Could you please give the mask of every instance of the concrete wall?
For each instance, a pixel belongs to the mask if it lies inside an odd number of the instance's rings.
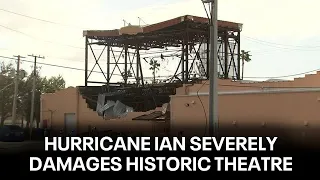
[[[42,105],[41,112],[41,120],[47,120],[48,127],[57,130],[64,128],[64,117],[65,113],[75,113],[78,125],[78,132],[88,132],[88,126],[97,127],[98,130],[106,130],[115,129],[122,132],[138,132],[143,131],[147,133],[162,133],[167,125],[164,123],[159,122],[143,121],[132,121],[131,119],[138,116],[148,113],[149,112],[137,112],[129,113],[126,117],[121,119],[105,120],[102,117],[98,116],[96,112],[89,108],[88,108],[84,98],[78,92],[77,88],[69,88],[53,93],[49,94],[45,94],[41,96],[41,101]]]
[[[219,125],[223,130],[236,131],[242,128],[241,127],[254,129],[260,131],[270,128],[281,128],[292,136],[303,137],[309,137],[316,136],[315,132],[320,124],[320,88],[317,90],[307,92],[302,90],[291,90],[292,92],[285,91],[283,92],[266,92],[246,93],[242,92],[234,93],[220,93],[218,97],[218,103]],[[205,127],[208,127],[209,110],[209,99],[208,95],[192,96],[178,95],[171,98],[171,133],[175,135],[182,131],[187,133],[191,131],[189,127],[195,127],[191,135],[204,135],[205,131]]]
[[[268,127],[274,125],[295,128],[302,128],[304,137],[306,133],[303,128],[313,129],[318,125],[320,114],[319,100],[320,96],[319,92],[300,92],[266,93],[226,94],[226,92],[236,91],[241,92],[251,90],[265,90],[271,87],[281,87],[289,89],[294,89],[298,87],[320,87],[320,72],[313,75],[308,75],[304,78],[298,78],[293,81],[248,83],[234,82],[230,80],[219,80],[219,91],[223,93],[219,97],[219,114],[220,126],[231,127],[240,127],[249,124],[261,128],[263,123],[267,123]],[[41,96],[42,106],[42,120],[48,120],[48,125],[56,129],[60,128],[64,126],[64,113],[75,113],[78,124],[78,132],[88,132],[88,126],[96,127],[100,130],[119,129],[122,131],[137,132],[143,131],[151,133],[162,133],[169,125],[165,123],[159,123],[148,121],[131,121],[132,118],[148,113],[149,112],[137,112],[129,113],[127,117],[120,119],[106,120],[98,116],[96,112],[88,108],[87,104],[76,88],[68,88],[52,94],[45,94]],[[204,129],[207,125],[206,116],[208,116],[208,95],[200,95],[201,102],[197,95],[189,96],[184,96],[188,94],[196,94],[199,90],[199,94],[208,93],[208,83],[188,85],[177,89],[177,95],[171,97],[171,110],[172,114],[171,121],[171,132],[176,134],[181,131],[185,131],[182,126],[192,125],[193,127],[200,126]],[[204,130],[201,130],[200,135],[204,135]],[[308,136],[312,135],[308,132]]]
[[[305,75],[305,77],[299,78],[295,78],[295,79],[291,81],[271,82],[259,82],[247,83],[243,83],[240,81],[235,82],[230,80],[219,79],[218,82],[218,90],[223,91],[244,90],[250,90],[266,88],[286,87],[290,88],[297,87],[320,87],[320,72],[315,73],[317,74],[313,74]],[[208,92],[209,90],[209,82],[207,81],[203,81],[203,83],[191,85],[183,85],[185,86],[177,89],[177,94],[181,95],[199,91],[199,93],[204,92]]]

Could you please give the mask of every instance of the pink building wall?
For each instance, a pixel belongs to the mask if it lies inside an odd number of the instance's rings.
[[[144,114],[148,112],[134,112],[129,114],[124,118],[120,119],[108,120],[104,120],[102,117],[98,116],[96,112],[87,107],[87,104],[76,88],[68,88],[54,93],[49,94],[45,94],[41,96],[42,109],[41,108],[42,114],[41,120],[47,120],[48,125],[54,129],[60,129],[64,127],[65,123],[64,117],[65,113],[75,113],[77,122],[77,131],[81,133],[82,132],[88,132],[88,126],[97,127],[98,130],[117,130],[123,132],[130,132],[134,133],[142,130],[146,133],[150,134],[155,133],[161,133],[165,131],[166,123],[147,121],[133,121],[130,119]],[[51,115],[50,111],[54,111],[51,119]]]
[[[248,83],[234,82],[230,80],[219,80],[219,90],[221,94],[219,97],[219,118],[220,126],[236,128],[249,124],[261,129],[264,123],[269,127],[273,125],[281,127],[300,129],[294,132],[292,135],[299,137],[309,137],[315,134],[312,130],[316,128],[319,124],[320,111],[320,92],[307,90],[300,92],[287,92],[277,93],[273,92],[263,93],[243,93],[244,91],[253,90],[264,90],[269,87],[280,87],[293,90],[299,87],[320,87],[320,72],[316,74],[308,75],[304,78],[298,78],[293,81]],[[132,118],[148,113],[146,112],[139,112],[129,113],[128,116],[122,119],[106,120],[98,116],[96,112],[88,108],[85,101],[76,88],[69,88],[50,94],[45,94],[41,96],[42,106],[42,120],[48,120],[48,124],[55,128],[59,128],[64,126],[64,113],[75,113],[78,125],[78,132],[84,132],[88,131],[88,126],[96,127],[100,130],[110,130],[110,129],[133,132],[144,131],[151,134],[164,133],[165,129],[170,128],[171,134],[176,134],[181,131],[185,131],[184,126],[189,125],[198,126],[207,127],[206,119],[204,111],[208,117],[208,95],[200,95],[201,102],[196,94],[199,89],[199,94],[208,93],[208,84],[184,85],[186,86],[177,89],[177,95],[171,96],[171,119],[170,124],[166,123],[147,121],[133,121]],[[199,130],[198,135],[203,135],[205,130]],[[228,94],[225,93],[233,91],[238,93]],[[53,110],[51,121],[51,114],[49,110]],[[189,94],[195,94],[191,96],[185,96]]]

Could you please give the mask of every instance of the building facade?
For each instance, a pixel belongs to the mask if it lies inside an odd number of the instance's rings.
[[[258,128],[279,127],[298,129],[295,133],[296,136],[302,137],[315,135],[312,130],[318,128],[320,117],[320,71],[318,73],[306,76],[302,78],[297,78],[292,81],[272,82],[260,82],[246,83],[238,81],[226,80],[220,79],[218,83],[219,97],[218,101],[219,117],[219,126],[229,128],[240,128],[246,126],[250,126]],[[203,82],[198,84],[186,85],[177,89],[176,95],[171,96],[170,107],[171,116],[169,121],[137,121],[132,118],[153,112],[129,112],[126,117],[117,119],[105,120],[94,111],[87,107],[87,103],[76,88],[69,88],[50,94],[43,94],[41,97],[41,112],[42,126],[54,129],[59,129],[63,128],[67,131],[86,132],[89,128],[96,127],[100,130],[117,130],[134,132],[142,131],[147,133],[156,134],[163,133],[169,130],[171,134],[178,135],[182,132],[189,132],[188,127],[199,127],[196,135],[202,135],[207,131],[209,110],[208,82]]]

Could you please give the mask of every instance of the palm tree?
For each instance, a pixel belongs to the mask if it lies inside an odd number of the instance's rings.
[[[249,55],[250,51],[241,50],[241,54],[240,57],[242,60],[242,80],[244,76],[244,63],[246,62],[250,62],[251,61],[251,57],[250,53]]]
[[[121,76],[122,76],[125,82],[127,82],[128,78],[133,77],[132,72],[129,70],[127,70],[127,74],[126,75],[125,70],[122,70],[125,72],[121,72]]]
[[[157,60],[154,60],[154,58],[152,58],[149,63],[150,66],[152,66],[148,69],[152,70],[153,78],[153,84],[157,83],[156,82],[156,73],[159,69],[160,65]]]

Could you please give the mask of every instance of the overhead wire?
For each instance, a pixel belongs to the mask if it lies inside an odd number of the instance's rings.
[[[320,48],[320,46],[302,46],[283,44],[270,42],[247,36],[243,35],[241,36],[244,37],[249,40],[266,44],[273,45],[278,45],[275,47],[282,49],[289,49],[291,48],[280,47],[276,47],[279,46],[295,47],[302,48]],[[8,30],[13,31],[17,33],[19,33],[34,39],[41,40],[48,43],[58,44],[73,48],[80,49],[85,49],[85,48],[74,46],[46,40],[43,40],[25,33],[3,25],[0,25],[0,27],[2,27]],[[0,7],[0,11],[1,11],[17,15],[32,19],[47,23],[48,23],[65,26],[70,26],[65,24],[52,21],[38,18],[11,11],[1,8]],[[277,78],[290,77],[304,74],[320,70],[320,69],[316,69],[311,71],[300,73],[282,76],[268,77],[244,77],[247,78]],[[151,53],[147,53],[149,54],[153,54],[152,51]],[[159,52],[153,52],[156,54]],[[293,50],[295,49],[290,49]],[[298,49],[301,50],[303,49]],[[61,59],[63,58],[58,58]]]
[[[36,63],[38,64],[48,66],[61,68],[74,70],[81,71],[85,71],[85,69],[78,68],[67,66],[65,66],[53,64],[38,62]],[[0,56],[0,58],[10,59],[13,60],[18,60],[15,58],[3,56]],[[21,59],[20,61],[24,62],[33,63],[35,62],[29,60]],[[102,73],[106,74],[105,72],[93,71],[91,72],[98,73]],[[121,76],[122,78],[122,75],[120,74],[112,74],[116,76]],[[171,77],[169,76],[158,76],[161,77]],[[146,78],[154,78],[152,77],[143,77]]]
[[[280,46],[294,47],[301,48],[320,48],[320,45],[314,46],[306,46],[294,45],[284,44],[271,42],[259,39],[256,38],[243,35],[241,36],[247,39],[249,39],[254,41],[263,43],[268,44]]]
[[[305,49],[306,48],[319,48],[320,46],[303,46],[291,45],[276,43],[274,43],[266,41],[251,37],[246,36],[242,36],[249,40],[263,44],[269,46],[283,50],[283,49],[290,50],[311,51],[316,50]],[[6,10],[1,8],[0,10],[9,13],[17,15],[36,20],[47,23],[59,25],[63,26],[67,26],[72,27],[69,25],[63,24],[38,18],[22,14]],[[265,77],[244,77],[247,78],[282,78],[296,76],[301,75],[320,70],[320,69],[316,69],[314,70],[313,70],[301,73],[287,75],[283,76]],[[77,70],[82,70],[84,69],[80,69],[71,67],[67,67],[56,65],[41,63],[44,65],[48,65],[52,66],[65,68]],[[31,37],[31,36],[25,33],[0,25],[2,27],[25,35]],[[84,48],[68,45],[62,44],[62,45],[78,49],[84,49]],[[201,88],[197,91],[197,94],[202,105],[203,107],[203,104],[199,96],[198,92],[199,92]],[[53,42],[44,40],[46,41],[45,42],[52,43],[56,43],[58,42]],[[206,7],[206,14],[209,19],[208,13]],[[140,20],[146,24],[141,18],[139,18]],[[77,27],[75,27],[79,29],[81,28]],[[202,87],[206,84],[204,83]],[[205,109],[204,112],[206,114]],[[303,48],[305,48],[304,49],[300,49]],[[76,26],[71,26],[74,27]],[[281,46],[283,47],[278,47]],[[264,54],[266,53],[261,53]],[[207,124],[207,119],[206,122]]]
[[[30,38],[35,39],[39,41],[42,41],[47,43],[56,44],[62,45],[64,46],[73,48],[78,49],[85,49],[85,48],[74,46],[61,43],[47,40],[41,39],[38,38],[25,33],[11,28],[0,24],[0,27],[4,28],[11,31],[21,34]]]
[[[67,24],[62,23],[44,19],[35,17],[12,11],[6,9],[0,8],[0,12],[1,11],[12,14],[27,18],[39,21],[46,23],[68,27],[70,27],[82,29],[89,29],[73,25]],[[290,47],[305,48],[320,48],[320,45],[316,46],[305,46],[293,45],[277,43],[267,41],[256,38],[243,35],[241,36],[245,38],[247,38],[246,39],[271,45],[284,46]],[[207,8],[206,9],[204,2],[203,5],[205,9],[207,17],[210,19]],[[140,17],[139,16],[140,21],[141,21],[146,24],[142,18]],[[77,47],[68,45],[68,46],[76,48],[80,48],[80,47]],[[13,30],[12,27],[11,30]],[[24,33],[23,33],[23,34],[27,35]],[[81,48],[81,49],[85,49],[83,48]],[[3,25],[2,27],[4,27]],[[6,26],[5,28],[7,28]]]
[[[244,36],[246,37],[243,37],[250,41],[256,43],[267,46],[273,48],[281,50],[294,51],[319,51],[320,46],[303,46],[285,45],[281,45],[277,43],[274,43],[261,40],[257,40],[253,38]]]
[[[277,87],[270,87],[255,85],[250,85],[250,83],[243,83],[248,85],[241,85],[223,84],[217,84],[220,86],[238,87],[251,88],[249,87],[255,88],[259,88],[263,89],[270,88],[280,88],[284,89],[297,88],[313,88],[315,87],[295,86],[283,87],[285,86]],[[196,93],[199,100],[201,104],[202,108],[204,112],[205,118],[205,131],[204,135],[206,135],[207,131],[208,122],[207,113],[201,98],[199,94],[200,90],[206,85],[207,85],[208,80],[206,80],[199,88]],[[261,81],[259,82],[255,82],[258,83],[271,83],[267,81]],[[275,82],[270,82],[273,83]],[[253,82],[252,84],[254,84]]]
[[[25,36],[36,40],[41,41],[52,44],[57,44],[68,47],[76,49],[79,49],[84,50],[85,48],[66,44],[58,42],[52,41],[47,40],[38,38],[34,36],[28,34],[18,30],[16,30],[7,26],[3,25],[0,24],[0,28],[1,27],[8,30],[21,34]],[[141,55],[148,54],[154,54],[170,52],[175,52],[180,51],[182,50],[167,50],[169,51],[156,52],[158,51],[143,53],[141,53]],[[93,49],[96,50],[104,50],[102,49]]]
[[[5,89],[14,84],[15,83],[12,83],[7,85],[3,88],[1,90],[0,88],[0,92],[4,91]]]
[[[6,12],[12,14],[20,16],[31,19],[43,22],[57,25],[69,27],[85,29],[87,28],[77,27],[79,26],[74,26],[69,24],[65,24],[61,23],[48,20],[42,19],[35,17],[34,17],[27,15],[11,11],[1,8],[0,7],[0,11]]]
[[[281,78],[292,77],[301,75],[305,75],[310,73],[320,71],[320,68],[318,68],[316,69],[304,72],[293,74],[285,75],[281,76],[267,77],[245,77],[243,78],[252,79],[258,79],[256,78],[261,79],[259,78],[264,79],[270,79]]]
[[[276,76],[264,77],[263,76],[257,77],[243,77],[246,79],[270,79],[281,78],[292,77],[296,76],[303,75],[314,72],[319,71],[320,71],[320,68],[316,68],[318,69],[315,69],[304,72],[292,74],[280,76]],[[42,65],[46,65],[58,67],[66,67],[64,66],[56,65],[52,64],[48,64],[45,63]],[[84,69],[79,69],[71,67],[67,67],[75,70],[82,70]],[[165,77],[170,77],[168,76],[162,76]],[[1,57],[5,58],[4,57],[4,56],[0,56]],[[57,59],[61,59],[63,58],[59,58]],[[15,59],[13,58],[12,58],[10,59]],[[64,59],[62,60],[67,60],[65,59]],[[28,61],[26,60],[25,60],[23,61]]]
[[[207,132],[208,122],[207,113],[203,103],[200,97],[199,92],[207,82],[206,80],[200,87],[197,91],[197,96],[202,106],[203,111],[205,116],[205,125],[204,136],[206,136]]]

